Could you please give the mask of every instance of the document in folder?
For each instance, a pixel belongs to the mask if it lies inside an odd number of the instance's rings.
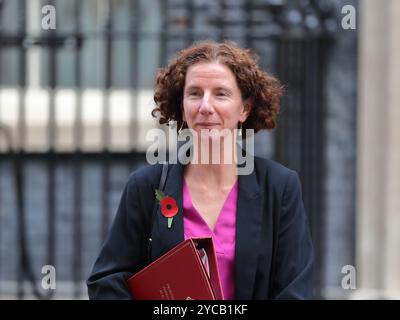
[[[134,300],[223,300],[223,295],[218,270],[216,256],[211,236],[208,238],[196,238],[188,239],[182,242],[165,254],[128,279],[128,286]]]

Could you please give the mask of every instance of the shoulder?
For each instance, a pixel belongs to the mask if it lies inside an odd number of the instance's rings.
[[[297,173],[293,170],[277,162],[272,160],[259,157],[254,157],[255,165],[255,170],[258,171],[258,174],[262,174],[267,175],[270,179],[278,181],[287,181],[287,180],[290,176],[297,175]]]
[[[284,188],[288,185],[292,185],[297,183],[298,177],[297,172],[277,162],[272,160],[259,157],[254,157],[256,174],[263,180],[267,179],[267,183],[273,187]]]
[[[153,186],[158,185],[160,178],[162,168],[162,164],[158,164],[150,165],[146,165],[142,166],[130,173],[127,184],[129,188],[130,187],[134,185],[136,185],[140,188],[147,186]]]

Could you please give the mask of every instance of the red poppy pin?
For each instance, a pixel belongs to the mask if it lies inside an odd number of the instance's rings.
[[[166,196],[165,196],[163,192],[156,189],[155,191],[156,199],[160,202],[161,206],[161,211],[162,215],[168,219],[168,228],[171,228],[173,218],[178,212],[178,208],[176,202],[172,197]]]

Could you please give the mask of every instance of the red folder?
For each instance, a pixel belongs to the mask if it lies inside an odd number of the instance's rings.
[[[223,300],[223,295],[218,270],[216,257],[213,245],[212,238],[194,238],[185,240],[165,254],[134,275],[128,279],[128,286],[133,298],[138,300]],[[198,250],[205,249],[208,260],[208,270],[202,260]]]

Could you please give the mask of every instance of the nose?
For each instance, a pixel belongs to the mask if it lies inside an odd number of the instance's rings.
[[[211,101],[211,97],[210,93],[204,93],[200,106],[199,111],[201,114],[206,115],[211,114],[213,111],[213,109]]]

